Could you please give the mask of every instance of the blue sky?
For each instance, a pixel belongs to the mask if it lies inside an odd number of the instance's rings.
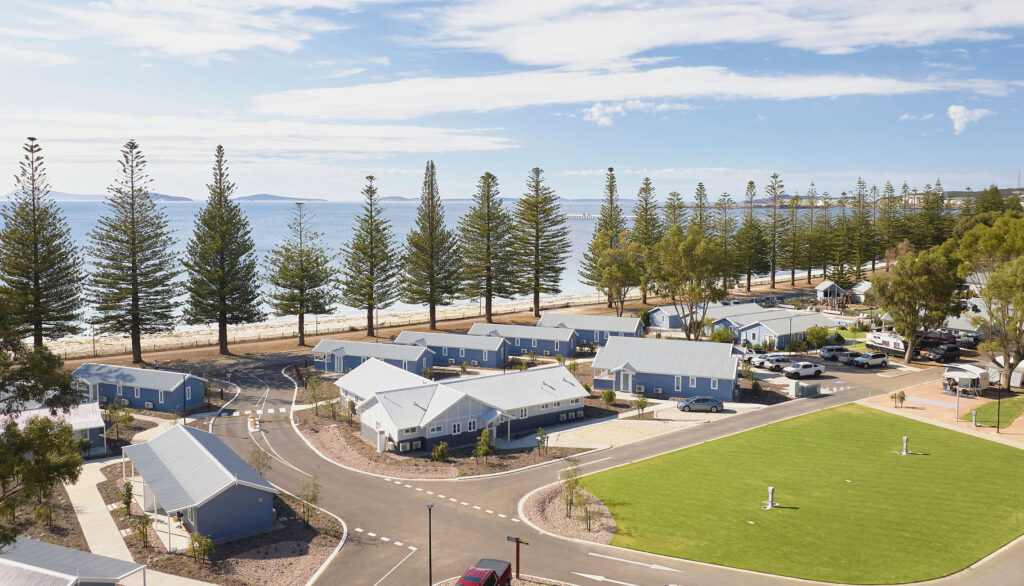
[[[662,197],[674,189],[690,198],[698,180],[714,195],[729,191],[738,200],[749,179],[762,186],[773,171],[779,172],[789,191],[805,192],[810,181],[833,193],[852,188],[858,176],[881,186],[886,180],[921,187],[939,177],[947,189],[1015,184],[1023,162],[1024,4],[1019,1],[961,0],[660,2],[549,0],[434,2],[334,0],[105,0],[78,2],[7,0],[0,11],[0,129],[0,173],[13,175],[25,135],[40,137],[54,190],[99,194],[112,180],[118,148],[130,136],[147,152],[156,191],[202,198],[215,144],[224,143],[240,194],[263,192],[344,200],[358,199],[364,175],[375,174],[386,195],[418,196],[424,160],[435,159],[445,197],[466,197],[484,170],[498,175],[504,195],[520,194],[529,168],[542,166],[552,187],[565,197],[598,197],[606,167],[616,167],[622,193],[630,197],[648,174]]]

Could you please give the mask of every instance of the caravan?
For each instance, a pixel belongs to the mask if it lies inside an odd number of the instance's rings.
[[[965,363],[950,363],[942,375],[945,382],[944,387],[951,390],[956,388],[977,394],[989,388],[991,382],[999,382],[999,374],[997,370]]]
[[[879,351],[894,356],[901,357],[905,355],[906,351],[906,339],[896,334],[883,332],[868,332],[866,335],[865,344],[868,349]],[[919,353],[915,348],[914,357]]]

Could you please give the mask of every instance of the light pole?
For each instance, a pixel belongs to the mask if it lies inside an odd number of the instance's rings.
[[[428,503],[426,506],[428,511],[428,586],[432,586],[433,583],[432,578],[432,512],[433,504]]]

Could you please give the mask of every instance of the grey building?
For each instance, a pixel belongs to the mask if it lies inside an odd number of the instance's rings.
[[[97,401],[89,401],[72,406],[67,412],[60,410],[56,414],[52,414],[49,408],[44,407],[34,404],[14,415],[14,420],[22,430],[30,419],[38,417],[50,418],[71,425],[75,439],[88,440],[91,445],[85,456],[98,456],[107,453],[105,426]]]
[[[655,398],[664,396],[681,397],[701,395],[713,396],[723,401],[733,401],[736,385],[738,359],[733,354],[731,344],[707,342],[642,338],[614,338],[603,348],[599,350],[593,362],[595,389],[610,389],[623,392],[641,393]]]
[[[503,338],[508,342],[510,355],[524,355],[534,352],[540,356],[555,356],[560,355],[567,358],[575,356],[578,343],[578,335],[576,331],[569,328],[502,324],[474,323],[468,333],[475,336],[487,336]]]
[[[333,340],[323,339],[313,349],[314,368],[324,371],[347,373],[372,357],[407,371],[418,374],[433,364],[432,352],[428,347],[356,341],[350,340]]]
[[[339,388],[339,395],[343,403],[353,399],[357,404],[368,399],[377,392],[427,385],[432,384],[431,380],[375,358],[370,358],[335,381],[335,385]]]
[[[173,413],[184,412],[203,403],[206,380],[187,373],[93,363],[85,363],[73,371],[74,383],[80,392],[91,401],[98,401],[101,405],[111,403],[133,408]]]
[[[0,584],[26,586],[83,586],[120,584],[131,575],[141,572],[145,583],[145,565],[69,548],[19,536],[14,543],[0,552]]]
[[[187,527],[215,541],[246,536],[271,529],[274,524],[273,497],[278,491],[215,435],[184,425],[175,425],[147,442],[125,447],[122,454],[131,462],[133,476],[137,471],[142,477],[145,509],[160,514],[178,514]]]
[[[639,318],[631,317],[621,317],[610,315],[594,315],[567,313],[558,313],[548,312],[541,317],[537,325],[543,327],[554,327],[575,330],[578,335],[577,344],[601,346],[611,337],[642,337],[644,329],[643,323]]]
[[[464,363],[474,367],[503,368],[508,361],[508,344],[505,338],[436,332],[403,331],[394,340],[394,344],[414,345],[429,348],[433,353],[433,364],[437,366],[460,365]]]

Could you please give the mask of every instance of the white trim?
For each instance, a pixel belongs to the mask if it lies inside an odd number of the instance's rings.
[[[689,388],[696,388],[696,383],[697,377],[693,376],[689,376]]]

